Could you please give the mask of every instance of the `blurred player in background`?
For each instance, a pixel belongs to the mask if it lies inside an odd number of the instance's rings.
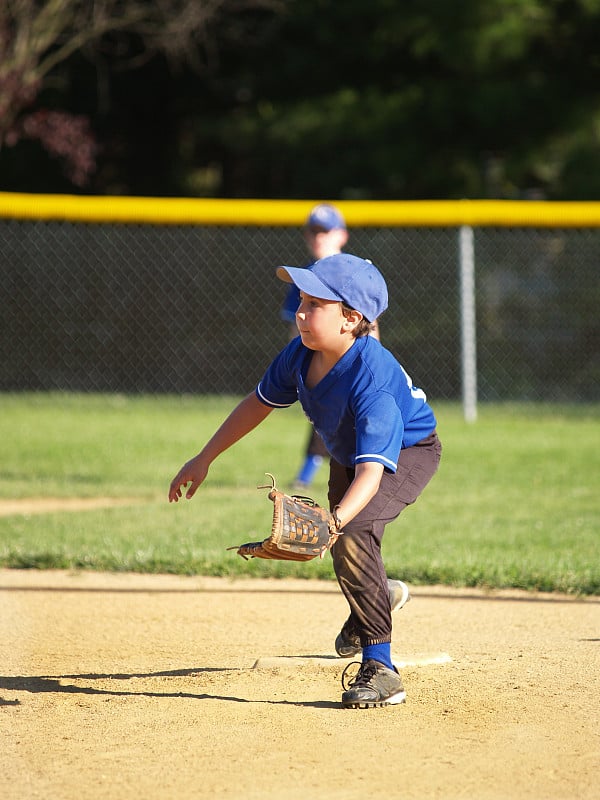
[[[349,235],[344,218],[339,209],[330,204],[322,203],[312,209],[306,221],[303,231],[305,242],[312,259],[305,267],[310,266],[317,260],[341,253],[348,241]],[[306,447],[304,459],[294,482],[294,491],[303,492],[310,486],[325,457],[329,455],[319,435],[312,427]],[[290,340],[299,335],[296,323],[296,311],[300,303],[300,293],[295,284],[291,284],[286,295],[281,311],[281,317],[290,327]],[[372,335],[379,339],[378,323],[374,321]]]

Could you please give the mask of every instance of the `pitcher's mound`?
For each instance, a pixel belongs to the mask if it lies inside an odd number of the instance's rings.
[[[309,666],[329,667],[333,669],[343,668],[346,664],[350,663],[351,659],[343,659],[335,655],[321,656],[305,655],[307,656],[285,656],[265,657],[257,659],[253,665],[253,669],[284,667],[291,667],[295,668]],[[419,666],[449,663],[452,659],[447,653],[439,652],[435,653],[417,654],[410,656],[400,656],[394,655],[392,659],[395,666],[399,669],[411,666]],[[358,655],[356,660],[361,660]]]

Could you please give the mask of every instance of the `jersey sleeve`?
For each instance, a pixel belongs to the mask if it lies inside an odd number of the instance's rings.
[[[374,461],[382,464],[386,470],[395,473],[402,445],[404,430],[404,424],[401,412],[394,396],[387,392],[378,392],[371,395],[364,401],[359,404],[355,411],[356,445],[355,464]]]
[[[298,336],[286,346],[271,363],[256,388],[255,393],[260,402],[273,408],[290,406],[298,400],[297,379],[299,370],[300,352],[301,343]]]

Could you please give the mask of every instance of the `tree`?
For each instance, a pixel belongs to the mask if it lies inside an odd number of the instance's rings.
[[[459,4],[441,0],[372,0],[366,5],[363,0],[304,0],[286,17],[264,60],[249,70],[242,65],[238,75],[246,89],[244,103],[237,102],[219,121],[219,139],[226,143],[225,194],[258,191],[258,195],[401,198],[517,197],[542,196],[575,200],[585,194],[591,179],[595,185],[600,144],[600,61],[598,57],[600,10],[599,0],[463,0]],[[576,188],[577,175],[584,181]]]
[[[274,9],[280,5],[280,0],[156,0],[152,3],[141,0],[4,0],[0,6],[0,149],[13,146],[23,139],[38,140],[47,152],[64,160],[67,174],[75,185],[85,185],[95,167],[97,147],[89,121],[85,116],[58,110],[35,109],[35,101],[58,65],[66,61],[77,52],[85,52],[93,59],[101,46],[123,65],[133,67],[161,51],[172,63],[184,61],[197,69],[204,57],[210,57],[214,48],[213,40],[206,34],[212,23],[226,13],[238,13],[248,8]]]
[[[18,186],[24,175],[34,192],[42,179],[26,159],[23,131],[26,119],[35,136],[58,113],[84,117],[98,140],[97,169],[87,189],[99,193],[281,197],[379,198],[544,197],[555,199],[599,199],[600,133],[600,0],[402,0],[158,0],[46,0],[0,0],[0,89],[0,148],[20,139],[22,143],[10,164],[0,151],[3,185]],[[19,69],[8,70],[11,43],[49,10],[67,15],[66,22],[42,48],[37,38],[23,50],[30,55]],[[70,153],[86,134],[79,128],[63,138],[63,149]],[[21,161],[20,174],[9,176],[11,166]]]

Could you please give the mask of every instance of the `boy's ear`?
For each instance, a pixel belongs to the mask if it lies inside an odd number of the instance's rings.
[[[351,310],[346,310],[344,314],[345,320],[349,325],[349,329],[354,329],[360,322],[363,318],[363,315],[358,311],[353,309]]]

